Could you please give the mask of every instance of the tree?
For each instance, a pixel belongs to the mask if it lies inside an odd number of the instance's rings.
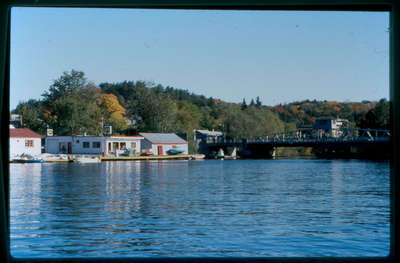
[[[259,96],[257,96],[256,99],[256,105],[257,107],[261,107],[262,105],[261,101],[260,100]]]
[[[21,115],[22,119],[22,126],[25,127],[29,128],[34,131],[40,133],[44,132],[43,131],[43,125],[44,125],[42,120],[40,114],[42,111],[41,102],[33,99],[31,99],[26,102],[23,102],[19,103],[14,111],[14,113]]]
[[[51,123],[51,127],[54,129],[54,133],[58,135],[72,135],[81,134],[86,132],[87,123],[89,120],[88,116],[85,114],[87,105],[81,101],[79,97],[75,95],[70,94],[62,97],[57,100],[53,105],[53,114],[55,117],[54,121]]]
[[[116,95],[112,94],[103,94],[100,96],[99,103],[99,107],[102,113],[102,122],[105,124],[110,125],[112,126],[114,130],[119,131],[125,130],[127,127],[127,121],[124,116],[126,112],[125,108],[121,106]]]
[[[44,97],[44,101],[48,103],[54,102],[63,96],[73,94],[78,91],[87,84],[86,78],[84,76],[84,72],[78,71],[72,69],[70,73],[64,71],[62,76],[56,80],[54,82],[50,87],[48,91],[45,92],[41,95]]]
[[[390,116],[390,103],[385,99],[381,99],[376,105],[373,109],[369,110],[361,120],[359,125],[361,128],[382,129],[390,129],[391,127]]]
[[[247,106],[245,99],[244,97],[241,105],[241,109],[244,110],[248,107]]]
[[[98,106],[98,102],[101,92],[101,90],[93,84],[87,82],[82,71],[71,70],[71,72],[64,72],[62,76],[55,81],[43,95],[44,99],[42,102],[43,107],[42,114],[44,122],[49,126],[54,129],[54,133],[58,135],[66,135],[87,133],[90,134],[100,134],[102,129],[100,123],[102,115]]]

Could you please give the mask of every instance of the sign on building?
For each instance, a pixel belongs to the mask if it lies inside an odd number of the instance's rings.
[[[47,132],[47,136],[53,136],[53,129],[49,129],[48,127]]]

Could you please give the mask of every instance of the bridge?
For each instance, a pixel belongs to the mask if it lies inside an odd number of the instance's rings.
[[[260,137],[249,139],[244,139],[238,140],[222,138],[213,139],[205,141],[205,146],[211,151],[222,149],[226,150],[229,148],[239,148],[244,155],[256,157],[270,157],[274,156],[274,151],[276,147],[313,147],[316,152],[320,152],[322,156],[323,154],[331,155],[335,153],[342,156],[353,155],[349,153],[362,153],[366,155],[371,154],[370,150],[374,150],[376,154],[387,154],[390,150],[390,130],[366,129],[354,129],[346,128],[334,135],[320,130],[314,130],[311,132],[291,131],[282,133],[272,134]]]

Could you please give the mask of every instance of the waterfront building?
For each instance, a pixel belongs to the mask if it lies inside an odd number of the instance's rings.
[[[313,130],[317,132],[319,136],[335,137],[335,138],[339,137],[343,134],[343,130],[344,128],[348,128],[349,124],[349,121],[345,119],[336,118],[322,117],[324,118],[320,118],[316,119],[315,123],[313,126]]]
[[[194,136],[194,140],[197,152],[203,154],[207,154],[209,153],[207,145],[207,143],[211,143],[216,142],[220,139],[224,138],[224,134],[223,133],[219,131],[199,130],[195,130]]]
[[[62,154],[102,154],[112,156],[118,156],[124,154],[131,156],[140,155],[141,149],[141,142],[144,138],[141,136],[48,136],[45,140],[45,153]]]
[[[16,128],[21,128],[22,126],[22,116],[17,114],[11,114],[10,117],[10,124],[14,126]]]
[[[10,142],[9,140],[10,146],[10,157],[14,157],[18,155],[26,154],[33,155],[37,155],[41,154],[41,142],[42,136],[31,130],[27,128],[14,128],[14,126],[10,125]]]
[[[304,138],[309,137],[313,135],[313,125],[302,125],[298,127],[297,126],[296,132],[296,136],[302,138]]]
[[[209,142],[213,142],[223,137],[223,133],[219,131],[199,130],[195,130],[195,138],[196,142],[204,141]]]
[[[182,151],[182,154],[188,154],[188,143],[177,135],[173,133],[140,133],[138,134],[144,137],[142,145],[142,152],[150,152],[155,155],[167,155],[169,150],[175,150]]]

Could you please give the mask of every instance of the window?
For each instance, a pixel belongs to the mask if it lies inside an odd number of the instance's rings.
[[[90,143],[88,142],[83,142],[83,148],[90,148]]]
[[[171,203],[169,199],[168,202],[168,206],[165,207],[173,207],[174,203]],[[130,206],[131,211],[134,212],[136,208],[135,205],[134,207],[132,202],[132,206]],[[385,258],[381,260],[383,261],[383,262],[392,260],[392,258]],[[163,185],[160,184],[159,190],[162,191],[164,188],[165,184]],[[245,184],[238,186],[239,188],[243,186],[242,190],[246,190]],[[142,211],[143,210],[143,206],[142,205],[139,209],[138,207],[138,211]],[[222,178],[227,181],[230,179],[228,178]],[[116,202],[113,203],[118,203],[118,200],[111,200]],[[218,163],[224,165],[228,162],[223,162],[225,163]],[[110,193],[116,189],[110,189]],[[120,209],[124,209],[124,207],[120,205]],[[193,234],[193,236],[197,235],[195,234],[197,233],[190,233],[188,234]],[[232,203],[233,204],[235,200],[233,198]],[[118,144],[117,147],[113,147],[116,149],[118,149]],[[251,199],[251,197],[249,194],[248,198]],[[143,184],[141,180],[139,184]],[[205,215],[204,218],[207,218],[207,215]],[[164,166],[164,169],[168,168]],[[230,218],[233,220],[234,218],[235,217]],[[216,193],[216,197],[218,194],[219,193]],[[238,223],[234,221],[233,226],[234,224],[234,223]],[[116,179],[114,178],[116,177],[112,178],[110,179]],[[196,205],[195,203],[191,205]],[[216,209],[219,209],[217,206]],[[263,205],[267,205],[269,204],[265,204]],[[82,147],[85,147],[85,143],[84,146]],[[89,147],[89,146],[90,145],[86,146]],[[159,194],[162,195],[162,193]],[[112,213],[111,211],[110,215]],[[230,231],[229,228],[228,231]],[[283,231],[285,230],[283,229],[282,229]],[[396,187],[398,186],[393,186]],[[333,188],[332,191],[334,190]],[[256,247],[255,250],[257,249]],[[109,179],[108,177],[107,179]],[[169,185],[168,187],[170,187]],[[133,190],[132,192],[134,192]],[[173,201],[172,199],[171,201]],[[115,212],[114,210],[113,212]],[[219,210],[218,212],[220,212]],[[2,216],[1,218],[3,218]],[[145,230],[147,230],[146,228]],[[207,261],[206,259],[205,261]],[[93,146],[94,148],[94,145]],[[121,181],[122,183],[122,180]]]
[[[34,141],[32,140],[25,140],[25,147],[34,147]]]
[[[67,151],[67,143],[65,142],[60,142],[59,145],[59,151],[62,153],[66,153]]]
[[[119,143],[117,142],[113,142],[112,144],[113,146],[112,147],[113,151],[115,151],[119,149]]]
[[[100,148],[101,146],[101,142],[93,142],[92,145],[93,148]]]
[[[126,148],[126,143],[124,142],[120,142],[120,150],[125,150]]]
[[[136,148],[136,142],[131,142],[131,144],[130,144],[132,149]]]

